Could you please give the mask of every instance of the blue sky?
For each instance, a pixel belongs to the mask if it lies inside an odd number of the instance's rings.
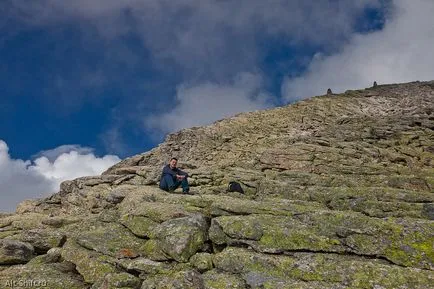
[[[330,87],[335,91],[370,86],[375,79],[380,83],[433,79],[434,62],[427,47],[432,47],[434,36],[432,15],[434,5],[431,0],[364,0],[359,1],[329,0],[316,1],[276,0],[272,4],[259,0],[220,1],[214,0],[133,0],[123,1],[111,0],[71,1],[49,0],[8,0],[0,2],[0,139],[4,143],[0,158],[0,173],[14,164],[16,171],[0,178],[0,197],[4,200],[19,187],[20,194],[1,208],[7,210],[21,198],[42,196],[56,189],[61,180],[88,174],[97,174],[120,159],[149,150],[161,142],[166,134],[189,126],[204,125],[239,112],[273,107],[323,93]],[[89,162],[88,170],[72,169],[86,157]],[[29,186],[16,185],[17,177]],[[40,192],[34,192],[35,182],[41,187]],[[420,54],[429,57],[421,61]]]

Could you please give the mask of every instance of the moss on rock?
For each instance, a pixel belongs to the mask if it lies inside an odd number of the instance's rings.
[[[195,254],[203,245],[207,238],[207,232],[208,226],[205,217],[198,214],[193,216],[169,220],[157,226],[151,236],[160,242],[162,250],[178,262],[187,262],[191,256]]]
[[[131,215],[128,214],[121,217],[121,223],[129,229],[135,235],[139,237],[148,237],[150,232],[153,231],[151,230],[159,224],[147,217]]]
[[[58,264],[29,264],[10,267],[0,271],[0,288],[8,289],[19,288],[39,288],[62,289],[68,288],[69,289],[78,289],[89,288],[89,285],[85,283],[81,276],[71,271],[66,271],[59,262]]]
[[[89,227],[89,231],[81,233],[76,236],[76,242],[83,247],[114,257],[136,257],[144,251],[145,240],[138,238],[122,225],[114,223],[96,223],[95,225]]]
[[[208,253],[197,253],[191,257],[189,263],[200,272],[203,272],[211,270],[213,267],[212,258],[212,254]]]
[[[114,260],[110,263],[106,261],[108,257],[90,250],[84,248],[80,246],[75,242],[71,240],[68,240],[62,249],[61,255],[64,260],[74,263],[76,265],[76,269],[83,277],[85,282],[90,283],[95,283],[109,273],[116,273],[117,271],[114,265]]]
[[[204,288],[209,289],[245,289],[247,288],[244,280],[238,275],[225,273],[214,270],[207,272],[203,274]]]
[[[145,256],[150,259],[156,261],[166,261],[171,259],[171,257],[163,251],[161,244],[162,243],[155,239],[151,239],[147,241],[146,241],[144,245],[143,250],[144,256]]]
[[[143,283],[141,289],[153,289],[157,288],[166,289],[204,289],[204,284],[202,276],[200,273],[194,270],[184,270],[177,272],[173,273],[164,275],[157,275],[146,279]]]
[[[263,276],[263,280],[270,280],[279,281],[284,283],[291,279],[309,282],[319,282],[336,283],[341,284],[350,288],[375,288],[375,286],[386,288],[428,288],[433,280],[434,276],[431,271],[409,268],[405,268],[393,265],[388,265],[379,260],[369,260],[353,256],[349,256],[333,254],[307,253],[296,253],[292,256],[284,256],[259,254],[253,251],[239,248],[228,248],[214,257],[214,263],[216,268],[232,274],[240,274],[244,276],[253,272]],[[390,278],[390,276],[396,276],[396,278]]]
[[[141,285],[142,281],[138,278],[132,275],[125,272],[121,272],[123,273],[109,273],[106,275],[100,280],[93,284],[94,285],[90,288],[92,289],[107,288],[107,289],[122,288],[128,288],[139,289]]]

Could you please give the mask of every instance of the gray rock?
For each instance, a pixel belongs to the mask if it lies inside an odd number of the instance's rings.
[[[170,270],[171,266],[167,263],[163,262],[158,262],[147,258],[139,257],[140,258],[130,259],[121,259],[120,261],[120,265],[124,267],[126,270],[130,271],[135,270],[133,271],[138,271],[145,274],[155,274],[166,273]]]
[[[434,220],[434,203],[425,203],[423,206],[423,213],[428,219],[433,220]]]
[[[157,275],[154,277],[147,278],[143,283],[141,289],[171,288],[176,289],[174,288],[197,289],[205,289],[203,279],[200,273],[194,270],[187,270],[165,275]]]
[[[109,193],[107,197],[106,196],[106,201],[113,204],[117,204],[121,202],[125,197],[126,196],[118,192],[114,191],[114,192]]]
[[[203,274],[203,277],[205,288],[210,289],[218,289],[222,288],[229,289],[246,289],[248,288],[245,281],[239,276],[234,274],[225,273],[217,270],[213,270],[207,272]]]
[[[187,262],[191,256],[195,254],[203,245],[207,238],[207,232],[208,226],[206,220],[203,215],[197,214],[192,216],[174,219],[164,222],[155,228],[153,234],[160,243],[163,251],[178,262]]]
[[[34,229],[32,230],[25,231],[10,238],[10,239],[14,239],[31,244],[33,246],[36,253],[46,253],[49,249],[62,246],[66,240],[66,236],[62,233],[52,230]]]
[[[33,256],[34,250],[33,246],[28,243],[23,242],[15,240],[2,239],[4,240],[0,240],[0,264],[18,264],[27,263]]]
[[[29,263],[24,265],[16,265],[6,268],[2,271],[0,271],[0,288],[38,288],[61,289],[67,288],[68,289],[78,289],[89,288],[89,285],[82,281],[82,277],[73,270],[65,270],[68,265],[60,263],[44,264],[31,264]]]
[[[203,272],[211,270],[213,267],[212,258],[212,254],[208,253],[197,253],[190,258],[190,262],[199,272]]]
[[[89,231],[78,234],[76,238],[77,243],[87,249],[96,251],[109,256],[124,258],[133,258],[138,256],[144,252],[144,248],[146,241],[135,236],[127,229],[121,225],[116,223],[97,223],[89,227]]]
[[[133,288],[137,289],[140,288],[142,281],[138,278],[130,274],[124,272],[122,273],[110,273],[106,275],[105,275],[103,279],[96,282],[91,288],[92,289],[109,288]]]

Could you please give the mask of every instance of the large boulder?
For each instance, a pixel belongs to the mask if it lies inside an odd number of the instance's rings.
[[[109,256],[121,258],[136,257],[143,253],[146,241],[137,237],[127,229],[121,225],[116,223],[101,223],[97,222],[92,225],[90,225],[88,231],[82,232],[76,235],[75,239],[78,244],[83,247]]]
[[[162,250],[176,261],[181,262],[187,262],[191,256],[195,254],[204,244],[207,239],[207,233],[208,225],[204,215],[197,214],[192,216],[174,219],[164,222],[157,226],[152,233],[153,237],[160,242]]]
[[[66,241],[66,236],[62,233],[54,230],[38,229],[31,230],[25,230],[7,239],[14,239],[31,244],[35,250],[38,254],[47,252],[50,248],[59,247]]]
[[[34,249],[31,244],[15,240],[2,239],[4,240],[0,240],[0,265],[13,264],[19,264],[26,263],[34,257]]]
[[[7,268],[4,270],[0,271],[0,288],[39,288],[62,289],[68,288],[69,289],[78,289],[89,288],[89,284],[84,283],[82,276],[76,273],[74,267],[70,267],[68,264],[62,263],[55,263],[51,264],[30,264],[14,266]]]
[[[86,249],[82,247],[72,240],[68,240],[65,244],[62,249],[61,256],[63,259],[72,263],[76,266],[77,271],[82,277],[86,283],[94,283],[104,278],[107,274],[112,273],[117,273],[115,262],[113,258],[98,253],[91,250]]]
[[[228,248],[215,255],[214,261],[215,267],[224,272],[241,275],[251,288],[272,288],[280,283],[277,288],[293,288],[291,284],[298,280],[310,282],[303,287],[294,286],[296,288],[330,288],[335,288],[336,284],[340,288],[430,288],[434,276],[432,271],[403,267],[385,263],[378,259],[363,259],[352,256],[317,253],[295,253],[291,256],[277,255],[265,255],[241,248]]]

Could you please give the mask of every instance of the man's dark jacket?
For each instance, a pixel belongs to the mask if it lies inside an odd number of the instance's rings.
[[[188,177],[188,173],[187,173],[183,171],[178,168],[176,168],[172,169],[169,164],[163,168],[162,177],[162,178],[166,175],[171,175],[175,181],[176,179],[176,175],[183,175],[187,177]]]

